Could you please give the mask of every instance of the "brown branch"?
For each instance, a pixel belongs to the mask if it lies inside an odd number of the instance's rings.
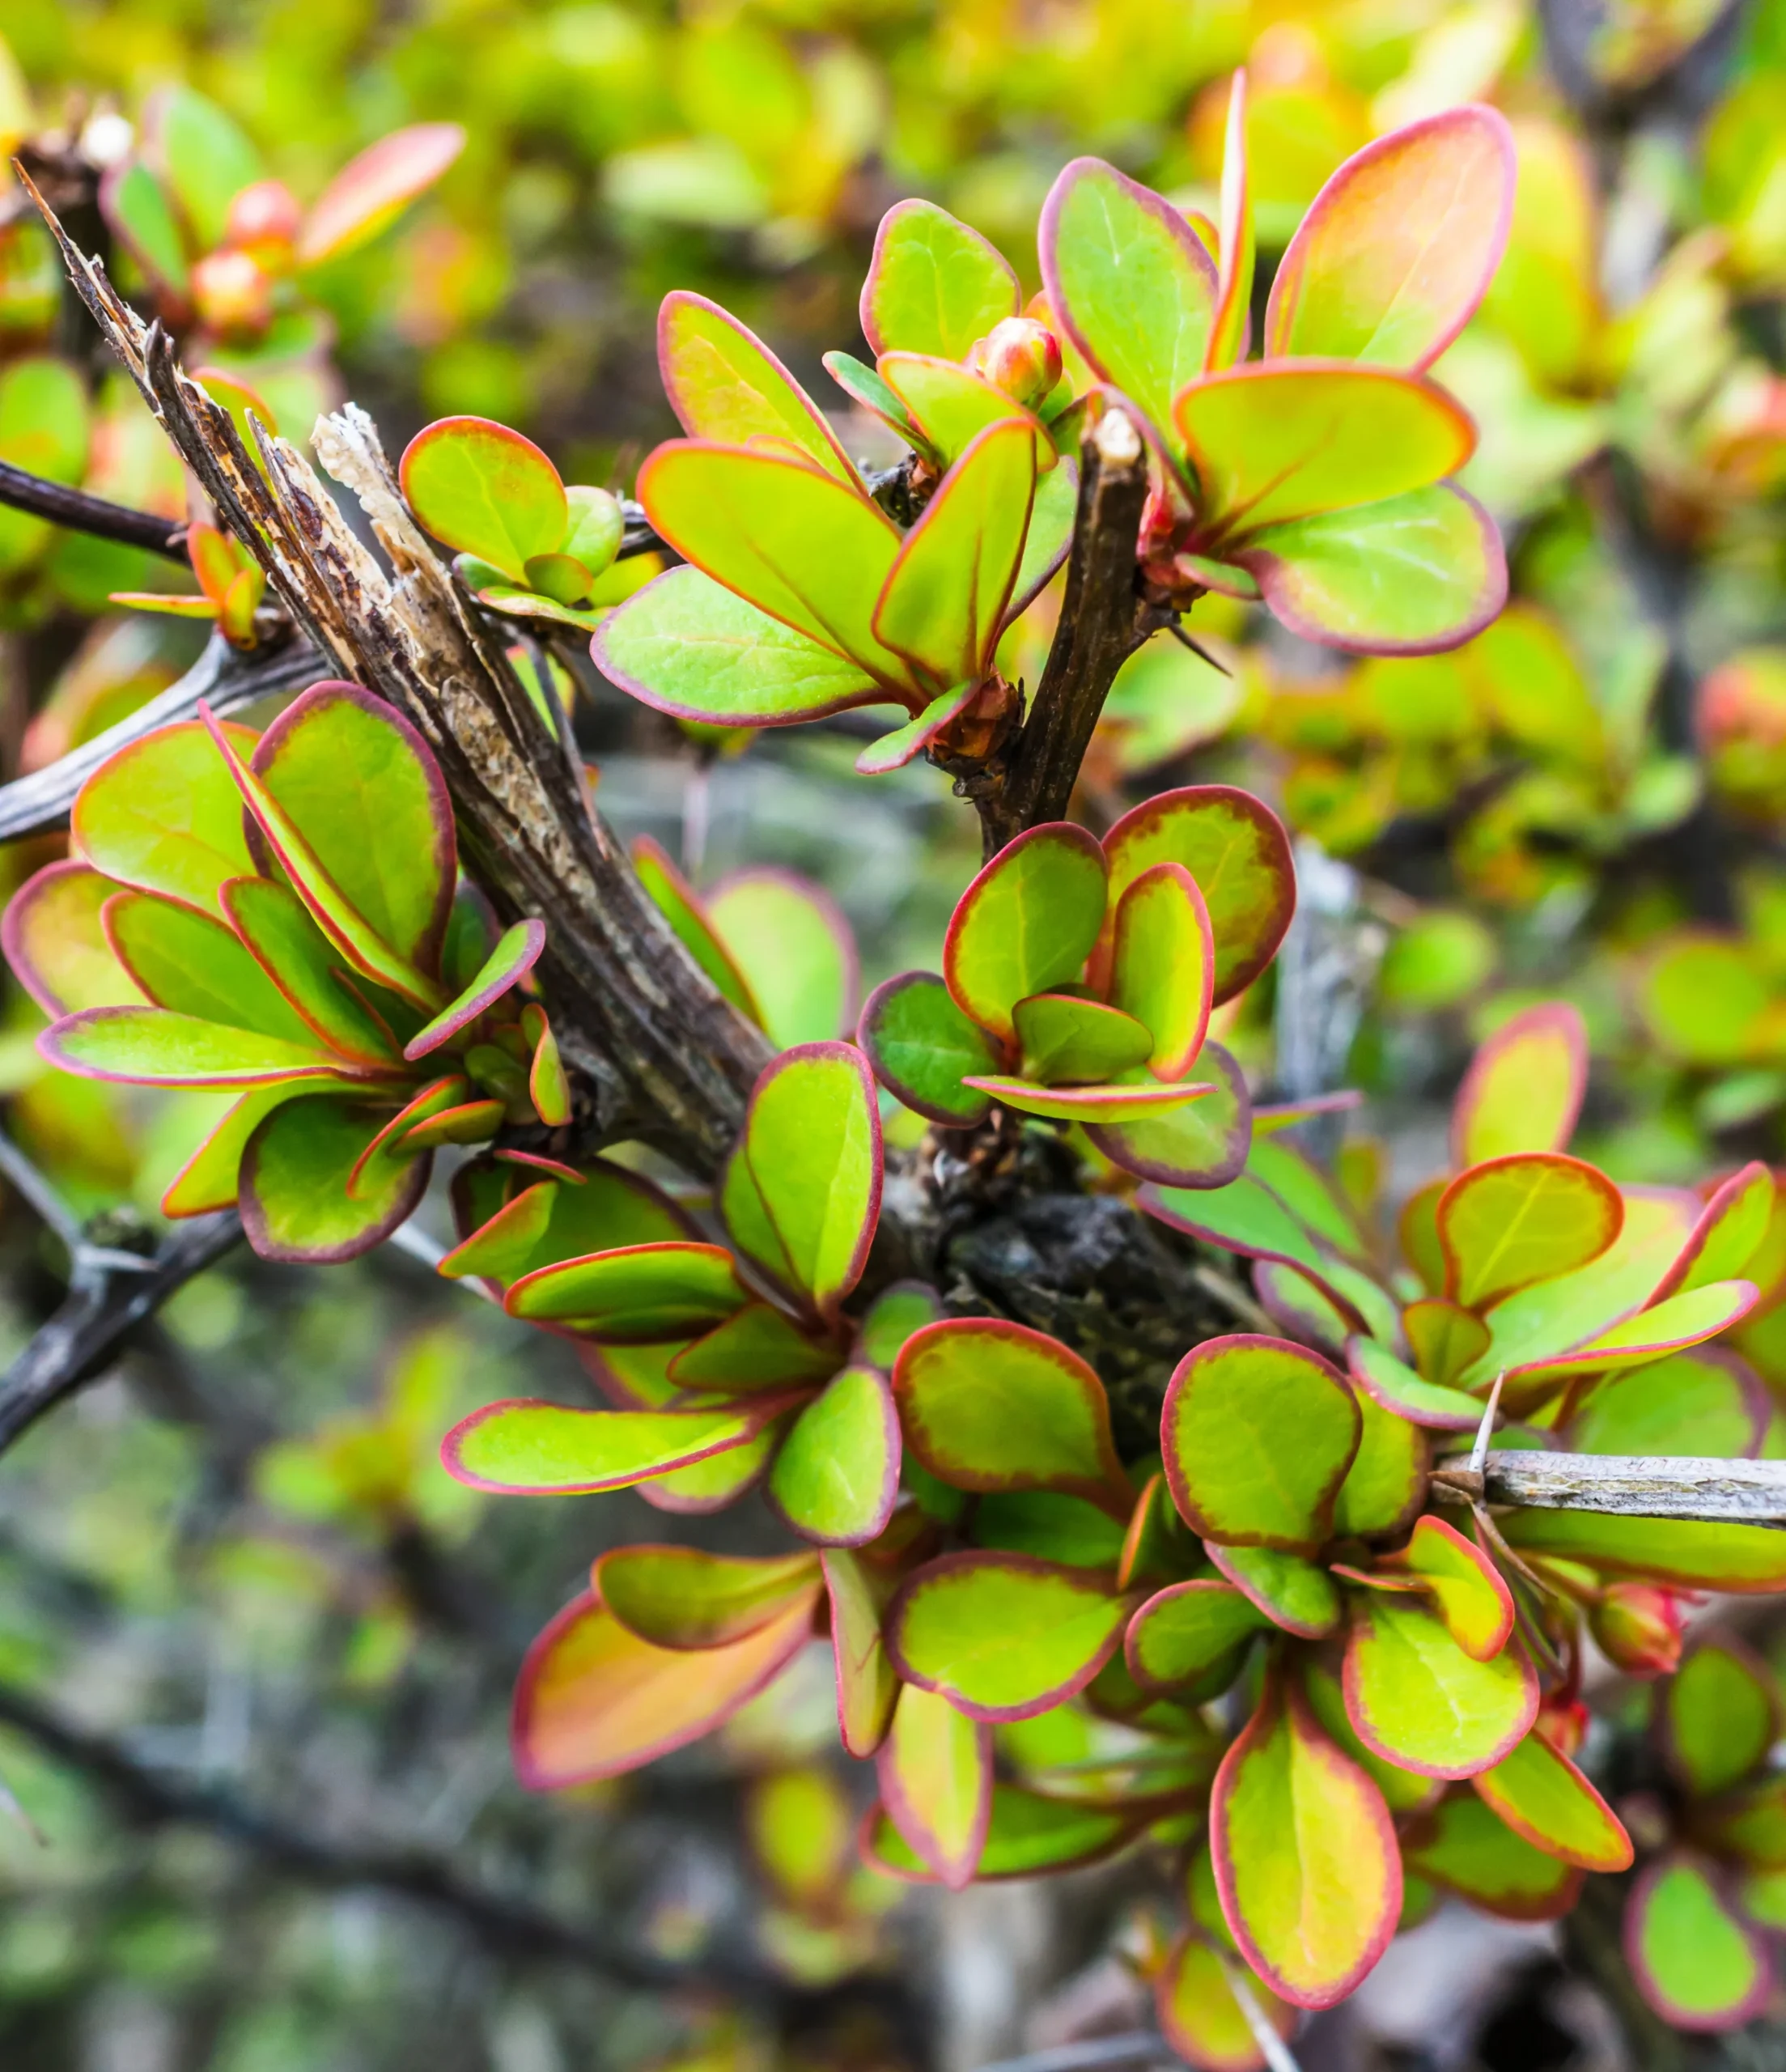
[[[45,479],[0,460],[0,504],[43,517],[57,524],[151,552],[189,567],[185,545],[186,524],[150,513],[137,511]]]
[[[1120,406],[1111,406],[1088,433],[1083,444],[1078,510],[1059,624],[1025,723],[1012,741],[979,769],[958,775],[957,792],[973,799],[982,819],[983,851],[988,860],[1026,827],[1065,816],[1084,754],[1118,669],[1147,637],[1174,617],[1142,598],[1136,583],[1136,549],[1148,486],[1146,448],[1133,421]]]
[[[1786,1462],[1742,1459],[1624,1457],[1512,1450],[1489,1454],[1482,1471],[1480,1494],[1488,1503],[1644,1517],[1739,1522],[1786,1527]],[[1435,1493],[1459,1499],[1475,1495],[1468,1467],[1445,1465],[1434,1471]]]
[[[677,940],[590,800],[588,784],[525,690],[501,643],[409,516],[369,419],[353,405],[318,424],[313,437],[322,464],[357,495],[390,563],[388,573],[354,534],[298,448],[255,427],[260,451],[251,461],[227,414],[182,372],[159,326],[146,327],[45,211],[77,288],[227,529],[256,556],[275,596],[334,670],[392,701],[419,727],[440,760],[452,794],[465,860],[506,921],[534,915],[548,921],[548,947],[537,970],[579,1098],[572,1149],[632,1136],[653,1140],[696,1171],[714,1172],[734,1140],[750,1085],[770,1053],[766,1040],[726,1003]]]

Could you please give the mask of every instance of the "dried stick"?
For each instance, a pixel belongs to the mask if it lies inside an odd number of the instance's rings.
[[[43,517],[61,525],[146,550],[189,567],[185,543],[186,524],[152,513],[139,512],[40,478],[0,460],[0,504]]]

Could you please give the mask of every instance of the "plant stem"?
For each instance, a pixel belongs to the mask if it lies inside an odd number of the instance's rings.
[[[1515,1451],[1491,1452],[1481,1475],[1481,1497],[1489,1503],[1534,1508],[1582,1510],[1610,1514],[1786,1526],[1786,1461],[1688,1458],[1647,1458]],[[1441,1464],[1432,1477],[1436,1493],[1461,1499],[1472,1493],[1469,1468]]]
[[[139,512],[36,476],[0,460],[0,504],[43,517],[59,525],[156,554],[188,568],[190,565],[185,546],[186,524],[152,513]]]

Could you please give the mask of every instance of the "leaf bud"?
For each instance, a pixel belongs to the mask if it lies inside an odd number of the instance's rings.
[[[969,370],[981,376],[1027,409],[1038,405],[1059,383],[1062,373],[1062,357],[1056,338],[1045,326],[1027,317],[1003,319],[969,348],[965,362]]]
[[[1677,1667],[1682,1650],[1682,1622],[1678,1597],[1669,1590],[1643,1582],[1622,1582],[1609,1585],[1589,1610],[1589,1623],[1593,1639],[1610,1662],[1629,1674],[1647,1677],[1671,1673]]]
[[[206,327],[225,336],[258,333],[265,330],[272,316],[272,280],[257,259],[247,251],[227,249],[212,253],[197,262],[192,272],[193,300]]]
[[[302,209],[287,185],[275,178],[255,182],[239,191],[231,202],[227,214],[224,242],[227,247],[248,251],[266,265],[288,264],[302,223]]]

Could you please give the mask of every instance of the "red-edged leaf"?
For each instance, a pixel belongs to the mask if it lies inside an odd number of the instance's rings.
[[[1006,846],[972,881],[955,907],[944,940],[944,977],[957,1005],[980,1025],[1009,1042],[1015,1035],[1012,1011],[1020,1000],[1075,980],[1105,923],[1108,877],[1104,853],[1095,839],[1073,823],[1052,822],[1029,829]]]
[[[1744,1273],[1766,1235],[1775,1204],[1775,1187],[1771,1171],[1760,1161],[1750,1161],[1712,1192],[1678,1259],[1655,1290],[1652,1301]]]
[[[545,945],[546,924],[535,917],[514,923],[501,937],[470,985],[409,1042],[403,1055],[413,1064],[437,1051],[500,1000],[533,967]]]
[[[1155,1047],[1148,1062],[1156,1075],[1164,1080],[1181,1079],[1191,1070],[1203,1042],[1214,996],[1215,945],[1208,911],[1194,879],[1181,864],[1168,861],[1148,867],[1127,885],[1115,905],[1110,996],[1114,1004],[1139,1019],[1153,1036]]]
[[[342,255],[371,239],[409,202],[431,186],[457,159],[465,145],[465,132],[459,124],[448,122],[414,125],[385,136],[358,155],[338,172],[308,214],[297,244],[299,263],[306,265]]]
[[[1447,1264],[1446,1296],[1468,1308],[1483,1309],[1523,1286],[1573,1270],[1600,1256],[1615,1241],[1624,1223],[1624,1202],[1614,1182],[1587,1163],[1558,1153],[1522,1153],[1493,1158],[1472,1166],[1450,1183],[1436,1207],[1438,1234]]]
[[[761,440],[790,441],[818,466],[854,489],[859,478],[824,418],[778,358],[746,326],[706,296],[677,289],[664,298],[656,328],[658,358],[665,393],[689,436],[741,446]]]
[[[46,865],[26,881],[9,902],[0,924],[0,948],[15,975],[42,1010],[53,1019],[93,1008],[145,1004],[145,996],[113,952],[102,925],[101,910],[117,890],[115,884],[81,861],[63,861]]]
[[[1675,2028],[1713,2034],[1739,2027],[1760,2013],[1774,1985],[1774,1969],[1767,1945],[1760,1935],[1736,1913],[1712,1864],[1683,1852],[1674,1852],[1648,1866],[1640,1877],[1627,1903],[1624,1926],[1624,1954],[1644,1999]]]
[[[647,1478],[736,1446],[750,1438],[786,1403],[784,1399],[684,1412],[583,1410],[531,1399],[490,1403],[454,1426],[442,1442],[442,1460],[450,1474],[469,1486],[507,1494],[586,1493],[628,1487]]]
[[[1417,1774],[1450,1778],[1466,1777],[1501,1760],[1529,1730],[1536,1717],[1539,1696],[1537,1679],[1521,1651],[1510,1647],[1486,1662],[1466,1654],[1437,1613],[1412,1597],[1368,1591],[1355,1597],[1343,1673],[1347,1707],[1355,1731],[1373,1753]]]
[[[1514,1152],[1563,1150],[1573,1131],[1585,1087],[1588,1064],[1586,1028],[1577,1009],[1564,1003],[1547,1003],[1525,1010],[1501,1026],[1477,1051],[1453,1104],[1451,1147],[1453,1164],[1461,1169]]]
[[[872,1756],[886,1739],[901,1686],[882,1640],[881,1618],[891,1582],[878,1567],[846,1548],[826,1548],[820,1556],[829,1597],[840,1737],[847,1752],[859,1759]]]
[[[1614,1874],[1630,1867],[1633,1856],[1632,1844],[1622,1824],[1593,1785],[1573,1763],[1534,1730],[1504,1760],[1471,1778],[1474,1789],[1512,1830],[1546,1853],[1585,1870]]]
[[[711,1554],[685,1546],[645,1544],[616,1548],[596,1559],[591,1576],[595,1594],[609,1611],[633,1635],[659,1648],[682,1651],[725,1647],[779,1620],[798,1603],[810,1607],[819,1570],[817,1556],[807,1554],[756,1558]]]
[[[923,1863],[953,1890],[971,1883],[982,1850],[990,1819],[992,1785],[992,1734],[989,1724],[965,1716],[945,1697],[909,1684],[899,1691],[890,1730],[876,1757],[878,1781],[887,1815],[898,1834]]]

